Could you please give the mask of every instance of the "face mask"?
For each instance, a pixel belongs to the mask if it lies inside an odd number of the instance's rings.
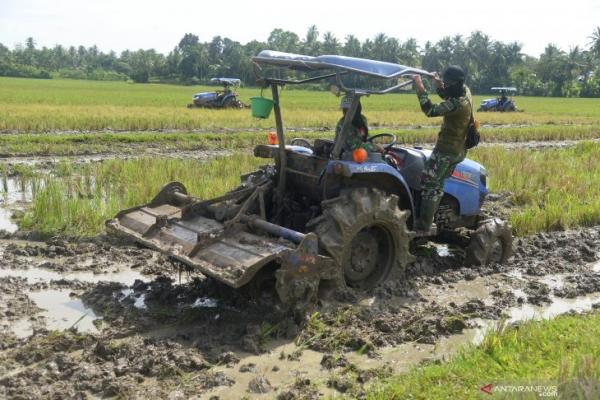
[[[461,97],[463,94],[463,84],[461,83],[454,83],[456,84],[448,85],[450,86],[444,85],[443,92],[443,97],[446,99],[452,97]]]

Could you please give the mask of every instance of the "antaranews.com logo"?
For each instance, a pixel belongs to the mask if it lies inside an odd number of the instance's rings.
[[[513,394],[513,395],[529,393],[537,395],[540,398],[549,398],[558,397],[558,385],[547,385],[525,384],[495,384],[489,383],[480,387],[480,391],[486,394],[491,395],[497,394],[508,395]]]

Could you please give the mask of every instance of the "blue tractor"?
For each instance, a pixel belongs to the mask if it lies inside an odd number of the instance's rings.
[[[516,105],[512,96],[518,90],[514,87],[492,87],[491,90],[495,92],[498,92],[498,96],[496,98],[486,99],[481,101],[480,106],[477,111],[484,112],[491,111],[506,112],[517,111]]]
[[[386,133],[370,136],[369,141],[383,141],[383,152],[369,152],[366,159],[358,161],[342,146],[350,130],[351,118],[361,97],[389,93],[412,83],[402,78],[417,74],[432,76],[429,72],[396,64],[364,59],[327,55],[314,57],[264,50],[252,59],[259,84],[271,89],[272,99],[261,98],[261,103],[271,104],[275,118],[277,143],[255,146],[254,156],[274,160],[270,164],[241,177],[241,186],[215,199],[202,200],[189,195],[182,183],[168,183],[149,204],[122,211],[106,223],[110,229],[166,253],[206,275],[235,288],[260,287],[270,281],[283,303],[301,309],[314,302],[321,282],[326,281],[361,289],[370,289],[387,279],[393,269],[403,270],[414,258],[410,253],[410,245],[416,237],[412,227],[419,208],[421,185],[420,178],[430,152],[422,149],[397,146],[395,134]],[[441,234],[465,228],[471,232],[470,240],[465,246],[467,264],[503,263],[511,254],[512,238],[510,227],[500,220],[482,218],[481,206],[487,195],[487,172],[481,164],[465,159],[444,185],[445,195],[436,217],[437,232],[432,231],[424,239],[434,240]],[[352,95],[352,103],[335,140],[319,139],[313,141],[297,138],[286,144],[279,95],[281,86],[321,81],[334,81],[339,91]],[[377,90],[348,87],[344,80],[352,75],[394,83]],[[281,78],[281,69],[295,71],[302,79]]]
[[[241,85],[241,80],[236,78],[224,78],[216,77],[211,79],[211,83],[223,85],[223,91],[207,92],[202,92],[194,94],[192,98],[193,102],[188,104],[188,108],[235,108],[239,109],[247,106],[243,103],[239,98],[234,89]]]

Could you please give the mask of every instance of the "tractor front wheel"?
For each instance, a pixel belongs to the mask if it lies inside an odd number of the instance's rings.
[[[466,262],[470,265],[485,265],[497,263],[501,264],[507,261],[512,254],[512,232],[509,224],[497,218],[493,218],[481,222],[476,230],[472,233],[470,241],[466,251]]]
[[[361,289],[370,289],[384,281],[395,265],[402,270],[413,258],[409,252],[409,244],[413,236],[406,225],[409,212],[400,210],[398,206],[398,196],[390,195],[376,189],[359,188],[344,192],[339,197],[322,202],[322,215],[309,222],[308,226],[318,235],[320,248],[333,258],[338,265],[348,286]]]

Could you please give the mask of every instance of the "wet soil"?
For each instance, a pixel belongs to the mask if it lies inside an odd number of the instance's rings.
[[[274,292],[267,290],[259,295],[243,290],[234,290],[202,276],[191,274],[169,259],[150,250],[102,237],[79,243],[58,239],[39,242],[16,233],[0,241],[0,387],[7,398],[85,398],[120,396],[126,398],[279,398],[284,399],[315,398],[336,393],[352,398],[361,397],[372,378],[386,376],[420,362],[448,356],[463,344],[480,340],[486,327],[502,317],[515,321],[538,316],[547,317],[572,310],[585,311],[600,303],[600,269],[597,261],[600,250],[600,226],[573,231],[546,233],[515,240],[515,255],[505,266],[465,267],[462,251],[451,244],[425,244],[415,249],[417,258],[404,275],[396,273],[384,284],[368,293],[347,289],[323,289],[317,306],[300,322],[279,306]],[[498,208],[505,197],[498,194]]]
[[[69,162],[76,165],[102,161],[116,158],[123,159],[134,159],[142,157],[151,157],[155,156],[191,159],[195,159],[203,161],[218,156],[224,156],[231,155],[233,152],[226,150],[191,150],[187,151],[166,149],[158,149],[147,146],[134,146],[130,144],[130,151],[120,151],[114,150],[89,154],[55,155],[36,155],[4,154],[0,155],[0,162],[5,165],[9,171],[15,165],[20,165],[24,164],[34,166],[39,169],[51,169],[61,162]]]
[[[465,267],[460,234],[438,243],[422,243],[412,249],[417,258],[403,274],[395,270],[387,282],[368,292],[327,287],[321,289],[318,304],[302,318],[286,311],[279,303],[275,291],[267,286],[261,293],[244,288],[236,290],[193,272],[162,254],[111,237],[99,236],[91,240],[75,241],[57,237],[46,240],[28,232],[0,232],[0,398],[83,398],[106,397],[139,398],[254,398],[309,399],[342,394],[350,398],[361,398],[373,378],[387,376],[424,361],[446,357],[466,343],[477,343],[488,328],[501,318],[513,323],[528,318],[547,317],[570,311],[584,312],[600,305],[600,226],[571,231],[544,233],[514,240],[515,255],[507,264],[478,267]],[[507,217],[514,208],[510,193],[491,193],[483,211],[490,216]],[[17,201],[27,201],[27,190],[17,193]]]
[[[156,156],[205,160],[215,156],[232,154],[226,150],[207,150],[205,145],[198,145],[198,147],[183,151],[175,148],[160,148],[157,144],[147,143],[131,143],[121,144],[117,143],[110,147],[99,148],[95,149],[86,147],[70,149],[68,154],[56,154],[40,153],[0,152],[0,162],[10,165],[17,164],[26,164],[38,166],[42,168],[49,168],[61,161],[68,161],[76,164],[88,162],[95,162],[114,158],[127,159],[133,159],[143,157],[152,157]],[[546,149],[572,147],[583,141],[600,142],[600,138],[587,139],[514,141],[484,141],[479,144],[480,147],[501,146],[508,149]],[[434,146],[432,142],[401,143],[401,146],[430,149]],[[285,129],[289,133],[298,137],[302,137],[302,133],[306,129]],[[328,131],[328,128],[324,128],[320,131]],[[263,132],[266,130],[262,129],[255,132]]]

